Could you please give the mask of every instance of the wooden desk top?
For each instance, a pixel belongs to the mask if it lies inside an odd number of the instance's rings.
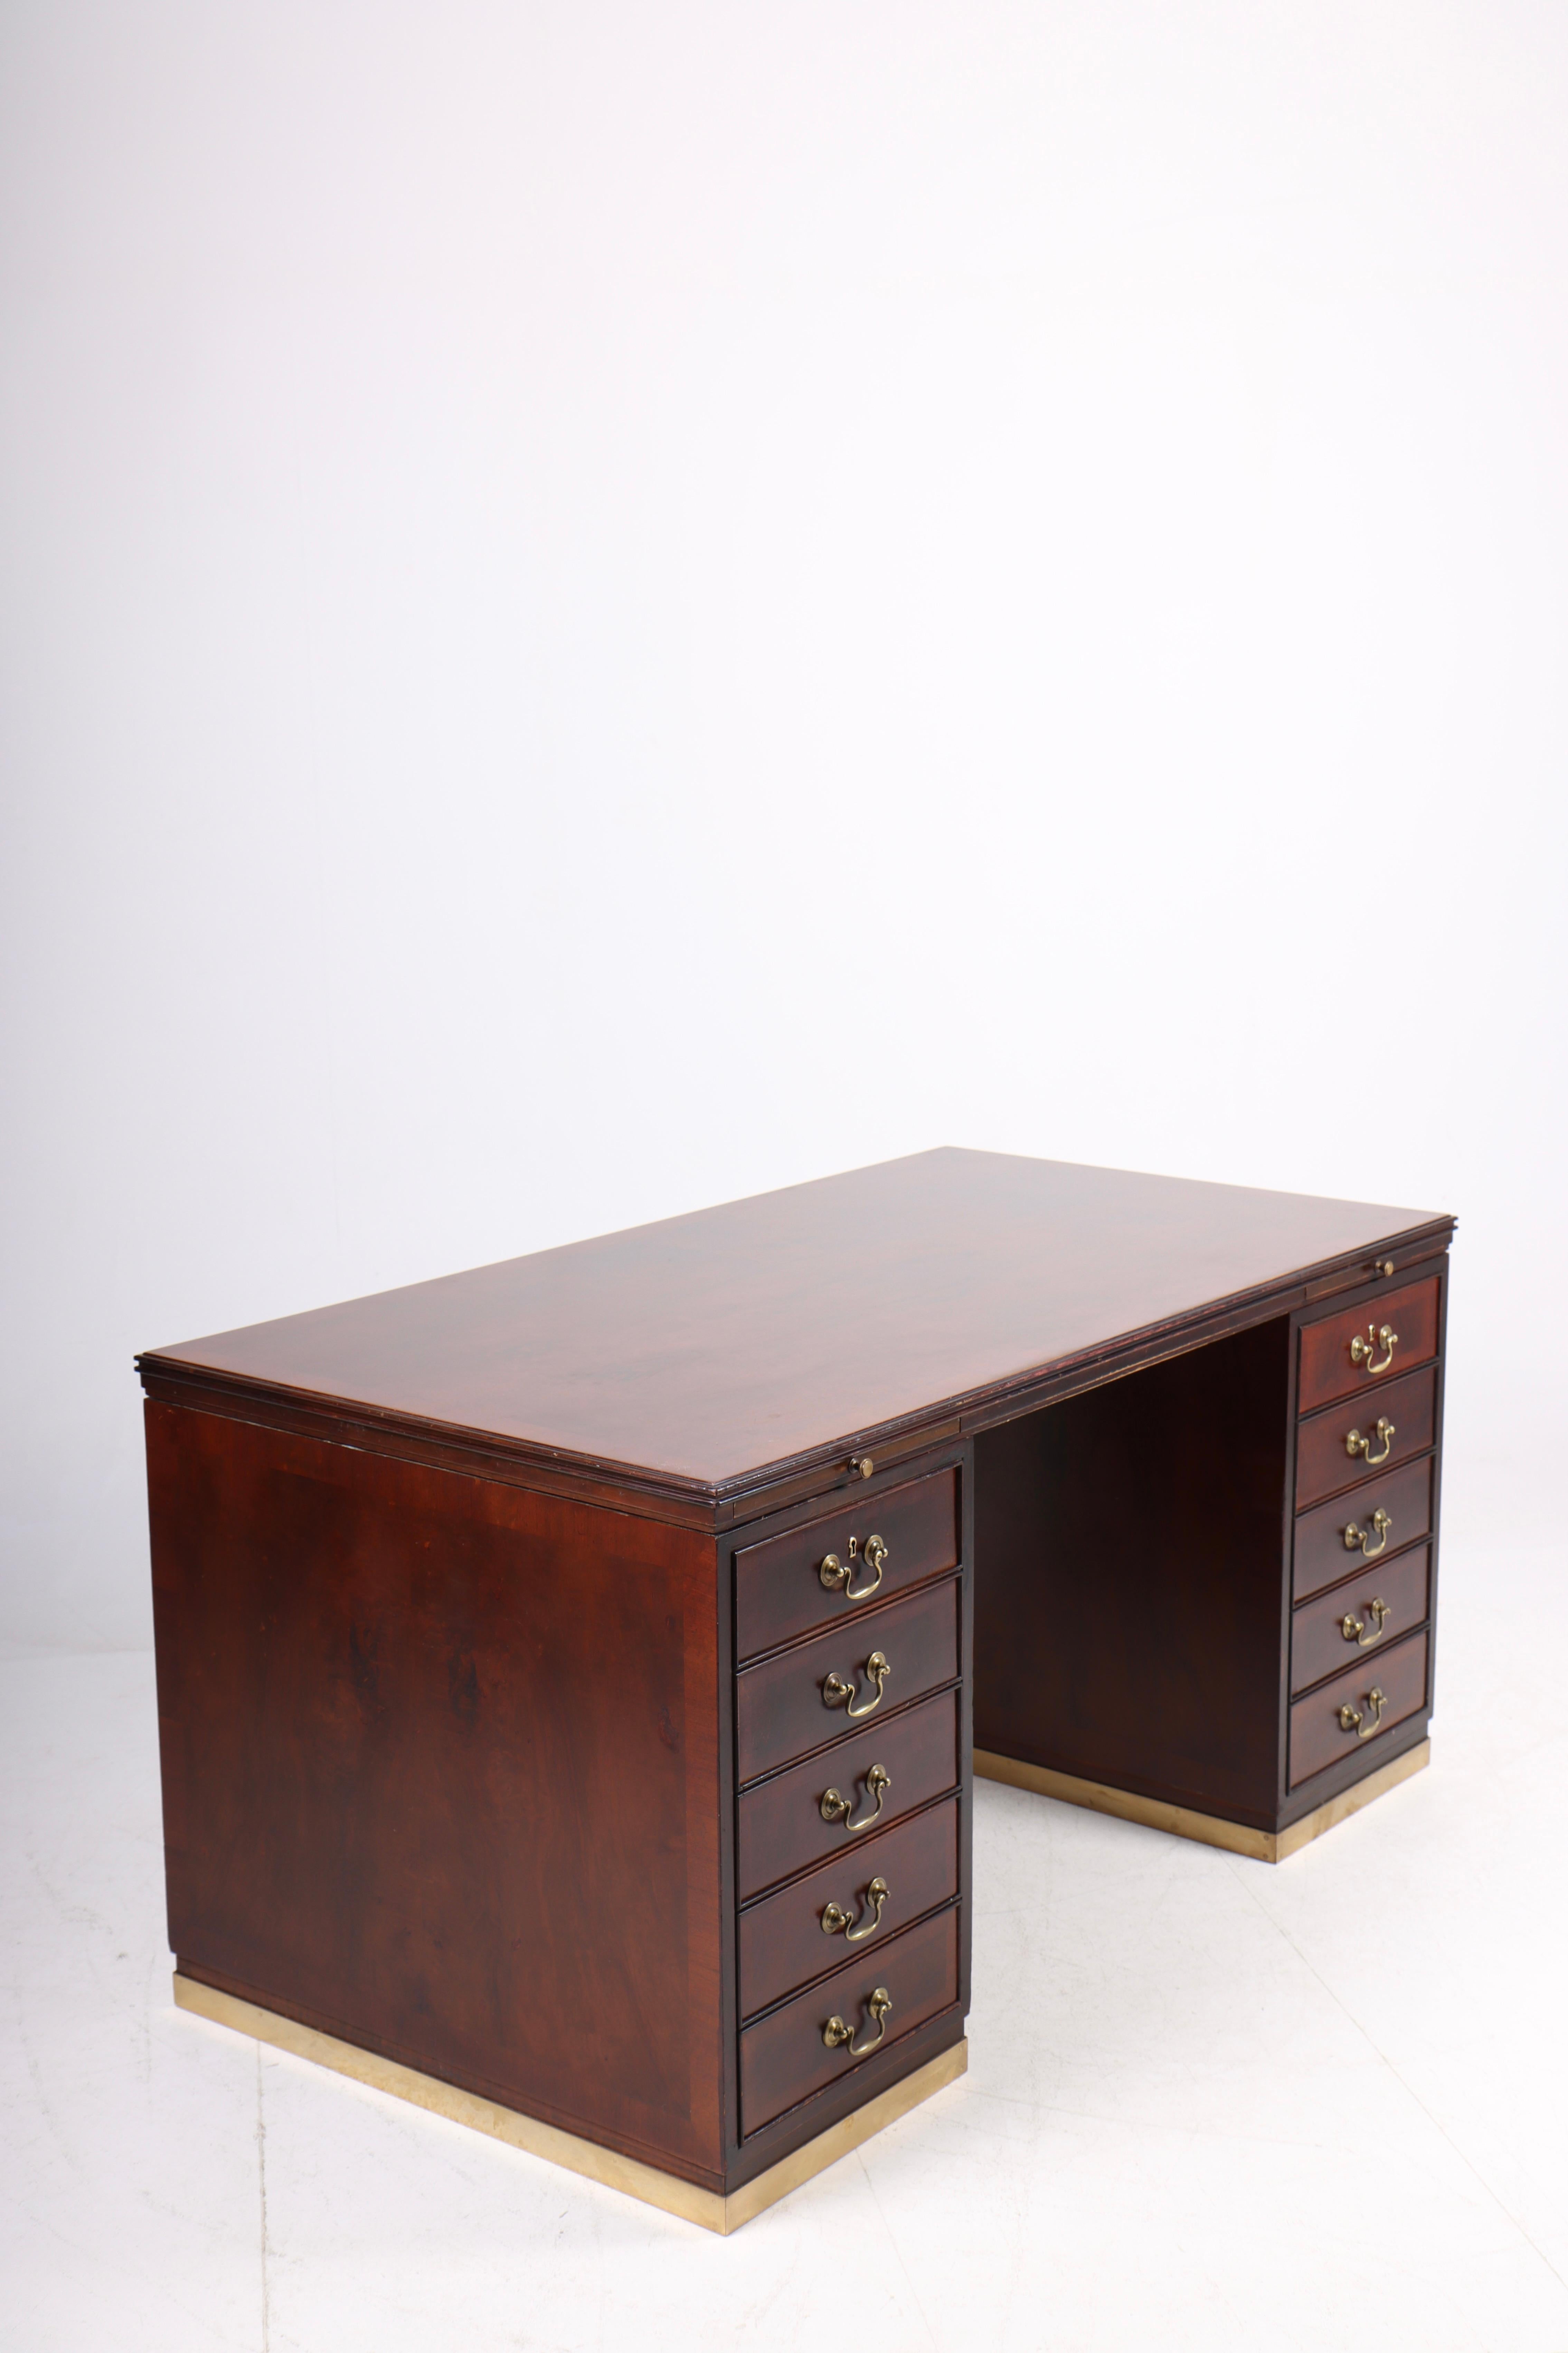
[[[490,1266],[147,1353],[137,1361],[154,1395],[311,1407],[377,1431],[479,1442],[486,1456],[583,1474],[664,1517],[656,1498],[714,1508],[832,1461],[995,1420],[1036,1399],[1120,1372],[1371,1274],[1373,1251],[1411,1258],[1446,1246],[1455,1221],[1447,1216],[945,1147]]]

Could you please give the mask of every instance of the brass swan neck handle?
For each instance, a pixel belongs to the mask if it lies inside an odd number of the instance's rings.
[[[847,1600],[856,1601],[869,1597],[879,1588],[890,1548],[880,1535],[874,1534],[866,1540],[863,1549],[858,1536],[850,1536],[847,1548],[847,1560],[841,1560],[836,1553],[828,1553],[818,1567],[819,1580],[826,1590],[839,1590]],[[856,1588],[850,1581],[855,1573],[853,1564],[860,1557],[872,1572],[870,1580]]]
[[[873,1991],[865,2005],[877,2031],[865,2042],[858,2043],[854,2039],[855,2031],[838,2015],[830,2016],[822,2031],[824,2044],[829,2049],[845,2048],[852,2058],[864,2055],[883,2040],[887,2020],[893,2007],[887,1988],[879,1986]]]
[[[1385,1548],[1392,1524],[1391,1515],[1380,1506],[1373,1512],[1368,1525],[1364,1529],[1355,1521],[1347,1524],[1342,1532],[1342,1539],[1347,1552],[1359,1550],[1367,1560],[1376,1556]]]
[[[843,1796],[837,1788],[829,1788],[819,1799],[819,1810],[824,1821],[839,1824],[852,1833],[868,1826],[880,1813],[885,1793],[890,1786],[890,1776],[880,1764],[873,1764],[864,1777],[867,1798],[875,1800],[869,1810],[858,1820],[852,1819],[853,1800]]]
[[[1358,1334],[1351,1340],[1350,1352],[1352,1364],[1363,1367],[1371,1376],[1384,1373],[1391,1367],[1399,1336],[1387,1323],[1376,1327],[1369,1322],[1365,1339]],[[1380,1346],[1385,1351],[1381,1361],[1373,1361]]]
[[[832,1672],[824,1680],[822,1688],[825,1704],[832,1708],[847,1704],[846,1712],[850,1718],[865,1717],[874,1711],[882,1698],[885,1680],[891,1671],[889,1662],[881,1651],[872,1651],[865,1663],[864,1673],[875,1688],[870,1697],[859,1704],[856,1704],[856,1683]]]
[[[854,1916],[835,1902],[828,1902],[821,1915],[822,1931],[828,1935],[844,1933],[846,1944],[863,1940],[873,1935],[879,1926],[883,1909],[890,1892],[885,1879],[879,1875],[871,1879],[863,1892],[865,1909],[858,1915],[858,1925],[852,1925]]]

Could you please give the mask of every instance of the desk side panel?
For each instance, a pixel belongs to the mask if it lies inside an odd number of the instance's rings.
[[[1281,1686],[1282,1534],[1289,1429],[1289,1324],[1280,1317],[982,1433],[975,1439],[974,1743],[981,1749],[1267,1829],[1276,1817]]]
[[[185,1972],[430,2073],[697,2180],[721,2187],[723,2158],[717,1586],[712,1539],[661,1523],[153,1402],[147,1423],[171,1942]]]

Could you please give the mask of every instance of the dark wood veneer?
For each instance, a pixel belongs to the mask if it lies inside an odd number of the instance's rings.
[[[1383,1743],[1395,1727],[1426,1706],[1427,1696],[1428,1637],[1420,1631],[1385,1651],[1365,1653],[1341,1676],[1294,1703],[1290,1712],[1290,1784],[1295,1789],[1326,1767],[1355,1756],[1364,1772],[1373,1770],[1383,1761]],[[1363,1715],[1363,1723],[1378,1722],[1378,1732],[1363,1738],[1341,1725],[1338,1710],[1346,1703]],[[1374,1715],[1370,1696],[1375,1687],[1385,1694],[1381,1718]]]
[[[1373,1418],[1382,1409],[1373,1401],[1403,1372],[1436,1354],[1440,1311],[1436,1277],[1376,1297],[1375,1301],[1337,1315],[1302,1324],[1299,1409],[1304,1413],[1337,1398],[1367,1399],[1367,1410]],[[1357,1362],[1351,1350],[1357,1343],[1370,1346],[1386,1323],[1395,1330],[1397,1344],[1386,1369],[1379,1370],[1387,1353],[1379,1340],[1376,1352]]]
[[[738,1550],[735,1556],[737,1648],[743,1662],[816,1628],[844,1628],[852,1641],[854,1621],[921,1580],[956,1567],[961,1556],[958,1474],[950,1467],[908,1483],[858,1492],[853,1506]],[[847,1599],[872,1580],[862,1561],[864,1546],[875,1535],[888,1546],[879,1579],[862,1600]],[[822,1585],[821,1566],[830,1553],[853,1572],[847,1584],[832,1589]]]
[[[714,1528],[748,1496],[816,1472],[817,1494],[847,1479],[847,1456],[882,1443],[931,1442],[957,1416],[967,1429],[1028,1401],[1043,1379],[1092,1382],[1305,1300],[1310,1288],[1362,1279],[1371,1252],[1444,1244],[1454,1221],[1425,1213],[945,1148],[407,1288],[147,1353],[140,1361],[147,1377],[222,1395],[212,1409],[268,1415],[331,1409],[374,1433],[513,1460],[550,1482],[577,1477],[658,1517],[702,1511]]]
[[[1430,1700],[1431,1629],[1397,1640],[1435,1564],[1446,1218],[946,1150],[144,1356],[172,1942],[188,1975],[711,2188],[732,2190],[958,2040],[969,1996],[972,1708],[986,1747],[1244,1822],[1278,1828],[1422,1737]],[[1343,1414],[1400,1399],[1388,1475],[1433,1481],[1432,1541],[1389,1558],[1390,1638],[1289,1708],[1291,1548],[1310,1577],[1319,1513],[1326,1526],[1400,1491],[1343,1461]],[[886,1974],[898,2008],[888,2036],[863,2059],[828,2059],[816,2010],[841,1981],[843,2014]],[[1359,1672],[1389,1693],[1383,1727],[1360,1747],[1328,1740],[1321,1703]],[[854,1725],[822,1707],[821,1674],[858,1671],[876,1646],[894,1662],[884,1702]],[[877,1593],[855,1603],[821,1585],[823,1554],[877,1534],[890,1548]],[[1359,1377],[1332,1406],[1347,1335],[1369,1318],[1398,1324],[1397,1375]],[[853,1948],[821,1933],[826,1901],[856,1905],[879,1870],[891,1889],[877,1935]],[[1341,1551],[1332,1588],[1295,1613],[1295,1687],[1329,1641],[1317,1620],[1363,1580]],[[872,1763],[893,1777],[879,1814],[854,1834],[819,1814],[830,1783],[865,1813]]]
[[[1301,1601],[1344,1577],[1359,1564],[1372,1570],[1384,1552],[1392,1553],[1428,1535],[1432,1523],[1434,1459],[1429,1456],[1394,1471],[1380,1471],[1347,1495],[1338,1496],[1301,1515],[1296,1523],[1293,1585],[1294,1599]],[[1383,1543],[1370,1559],[1345,1545],[1343,1531],[1350,1525],[1370,1535],[1374,1514],[1381,1508],[1388,1514],[1390,1524]]]
[[[863,2040],[877,2031],[866,2007],[873,1991],[885,1987],[894,2002],[877,2049],[888,2048],[958,1999],[959,1915],[952,1908],[894,1937],[878,1955],[854,1954],[834,1974],[747,2028],[741,2038],[742,2125],[748,2135],[824,2084],[853,2074],[869,2052],[858,2059],[845,2047],[826,2048],[822,2029],[837,2015]]]
[[[952,1577],[877,1611],[868,1608],[828,1630],[742,1672],[736,1688],[738,1774],[743,1782],[838,1737],[856,1724],[868,1725],[873,1715],[886,1721],[895,1709],[957,1679],[960,1666],[960,1586]],[[829,1704],[823,1687],[829,1673],[852,1688],[851,1704],[865,1712],[853,1720],[843,1704]],[[879,1696],[867,1662],[877,1652],[888,1664]]]
[[[1292,1619],[1291,1690],[1296,1694],[1334,1672],[1345,1672],[1359,1659],[1370,1659],[1423,1623],[1428,1615],[1430,1582],[1430,1546],[1424,1545],[1388,1560],[1366,1564],[1360,1573],[1299,1609]],[[1362,1635],[1352,1639],[1342,1630],[1346,1617],[1362,1627]],[[1374,1601],[1384,1605],[1381,1634]]]
[[[851,1820],[882,1827],[959,1785],[963,1765],[959,1748],[959,1708],[956,1694],[945,1693],[858,1731],[839,1743],[748,1788],[737,1804],[737,1892],[740,1902],[829,1854],[847,1856],[864,1833],[822,1818],[819,1801],[831,1788],[853,1801]],[[890,1776],[879,1812],[868,1792],[867,1776],[879,1764]]]
[[[1300,1422],[1297,1444],[1296,1500],[1298,1511],[1405,1462],[1432,1447],[1436,1436],[1436,1366],[1433,1364],[1389,1383],[1363,1410],[1359,1397],[1344,1399]],[[1365,1440],[1370,1452],[1384,1458],[1373,1465],[1364,1451],[1348,1455],[1345,1441],[1352,1433]],[[1384,1441],[1376,1434],[1379,1419],[1393,1424],[1393,1434]]]
[[[1281,1318],[980,1436],[975,1462],[975,1745],[1083,1778],[1110,1781],[1246,1821],[1270,1816],[1277,1799],[1281,1537],[1289,1347],[1289,1323]]]
[[[670,2166],[721,2172],[719,1698],[712,1541],[665,1525],[152,1403],[146,1409],[171,1946],[198,1973],[291,2015],[325,2020],[415,2066]],[[593,2020],[591,2035],[565,2031],[571,2018]]]
[[[740,1998],[742,2017],[750,2017],[837,1964],[848,1950],[868,1956],[923,1913],[947,1901],[959,1892],[960,1807],[956,1797],[941,1802],[879,1834],[867,1834],[850,1852],[834,1856],[816,1871],[742,1910],[739,1921]],[[836,1903],[860,1933],[854,1947],[847,1946],[843,1934],[825,1935],[822,1913],[830,1903]],[[889,1891],[878,1915],[866,1891],[879,1876]]]

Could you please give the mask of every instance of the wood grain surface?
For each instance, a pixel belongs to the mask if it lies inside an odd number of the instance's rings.
[[[192,1377],[203,1370],[284,1399],[337,1399],[416,1429],[474,1432],[578,1462],[634,1466],[712,1488],[962,1400],[994,1398],[1037,1375],[1235,1302],[1260,1298],[1310,1270],[1344,1263],[1420,1233],[1444,1239],[1452,1220],[1423,1212],[943,1148],[453,1276],[147,1353],[144,1370]]]
[[[184,1972],[477,2093],[701,2180],[723,2173],[720,1728],[713,1544],[665,1525],[150,1402],[146,1407],[170,1937]]]

